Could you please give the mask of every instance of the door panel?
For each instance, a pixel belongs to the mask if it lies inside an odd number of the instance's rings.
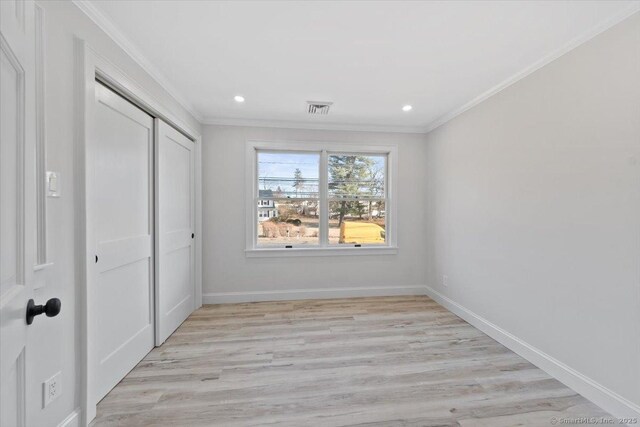
[[[98,339],[93,342],[93,359],[96,382],[96,402],[103,397],[152,349],[154,340],[153,313],[153,283],[154,277],[153,254],[153,118],[103,85],[96,82],[95,154],[93,175],[94,232],[96,243],[95,279],[90,293],[92,300],[91,314]]]
[[[156,208],[157,212],[156,237],[156,277],[157,283],[156,306],[156,345],[160,345],[195,309],[195,292],[194,243],[193,234],[195,218],[195,182],[194,143],[161,120],[155,119],[156,139]]]
[[[148,259],[150,255],[150,249],[152,246],[152,240],[150,235],[143,235],[123,239],[101,242],[99,247],[100,259],[97,267],[100,273],[104,273],[110,270],[114,269],[131,262]]]
[[[108,322],[98,323],[97,334],[101,338],[98,342],[98,356],[102,364],[107,363],[109,358],[132,338],[149,327],[149,292],[141,286],[130,286],[136,283],[146,283],[149,279],[150,259],[146,258],[130,263],[126,262],[116,268],[111,269],[101,274],[96,295],[102,305],[112,308],[112,314]]]
[[[33,35],[33,2],[20,0],[0,3],[0,263],[0,426],[23,426],[29,423],[26,410],[27,399],[38,399],[28,381],[34,381],[29,377],[28,352],[28,331],[25,317],[27,302],[33,295],[33,266],[36,258],[34,241],[36,192],[35,187],[35,88],[34,73],[35,41]]]
[[[26,400],[25,391],[26,371],[25,367],[24,348],[15,360],[9,360],[6,366],[9,368],[3,372],[2,380],[0,383],[0,401],[3,405],[0,409],[0,426],[20,426],[25,425],[24,419],[25,415],[25,406]]]
[[[19,261],[19,232],[22,228],[19,205],[19,198],[21,189],[19,165],[23,163],[21,153],[24,142],[20,136],[24,131],[24,117],[21,113],[20,105],[24,102],[24,74],[18,60],[9,49],[7,43],[3,40],[0,49],[0,89],[2,94],[0,111],[2,125],[0,129],[2,141],[0,149],[0,191],[3,206],[0,218],[0,233],[2,237],[0,254],[0,295],[3,295],[19,284],[18,273],[22,268]]]

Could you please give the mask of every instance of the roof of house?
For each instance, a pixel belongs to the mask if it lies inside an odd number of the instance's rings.
[[[259,197],[262,197],[269,198],[273,197],[273,191],[269,189],[270,190],[259,190]]]

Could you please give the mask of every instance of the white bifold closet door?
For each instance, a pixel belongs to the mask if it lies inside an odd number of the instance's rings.
[[[159,119],[155,119],[156,157],[155,183],[156,187],[156,283],[156,345],[162,344],[195,309],[195,247],[194,243],[195,203],[195,174],[194,143],[183,135]]]
[[[91,304],[88,308],[92,332],[89,343],[95,383],[92,389],[95,403],[105,396],[154,346],[154,262],[153,257],[154,207],[153,162],[154,130],[152,117],[105,86],[96,81],[95,128],[95,152],[87,172],[93,183],[93,191],[88,196],[94,222],[92,228],[95,235],[95,262],[89,292]]]

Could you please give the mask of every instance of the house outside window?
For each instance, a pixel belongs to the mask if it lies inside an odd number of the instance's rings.
[[[259,196],[260,198],[258,202],[258,217],[259,221],[263,221],[268,219],[277,217],[277,212],[273,198],[273,190],[259,190]]]

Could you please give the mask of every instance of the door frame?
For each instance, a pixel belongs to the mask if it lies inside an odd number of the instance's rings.
[[[195,309],[202,305],[202,203],[201,162],[202,140],[200,133],[181,120],[168,108],[155,98],[141,85],[96,51],[84,40],[76,38],[74,42],[76,68],[75,108],[76,128],[74,162],[76,177],[74,181],[75,205],[75,212],[76,282],[80,284],[77,305],[80,321],[81,353],[81,405],[82,424],[86,425],[95,417],[97,403],[92,397],[91,347],[89,343],[90,339],[95,339],[90,322],[90,299],[89,284],[95,281],[90,267],[94,261],[93,257],[94,239],[91,206],[88,202],[93,179],[87,169],[96,148],[92,136],[95,120],[95,81],[98,79],[122,96],[153,116],[163,120],[195,142]]]

